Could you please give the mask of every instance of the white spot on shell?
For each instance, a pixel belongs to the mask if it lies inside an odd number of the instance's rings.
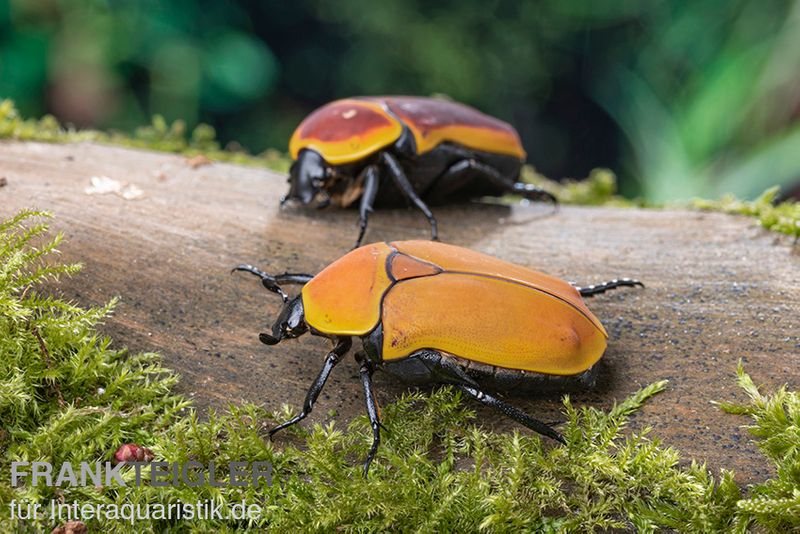
[[[350,119],[356,116],[357,114],[357,110],[355,109],[350,109],[342,113],[342,117],[345,119]]]

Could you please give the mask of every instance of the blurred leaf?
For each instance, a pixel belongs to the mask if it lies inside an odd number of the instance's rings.
[[[218,102],[213,105],[219,107],[233,106],[240,101],[249,100],[266,95],[275,82],[278,69],[277,61],[267,46],[257,39],[240,32],[228,32],[211,41],[206,49],[203,58],[204,70],[214,87],[234,101],[226,103]]]

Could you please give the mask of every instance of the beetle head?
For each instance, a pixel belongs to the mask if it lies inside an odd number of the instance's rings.
[[[298,201],[307,206],[316,200],[315,208],[325,208],[330,202],[330,197],[323,187],[325,183],[328,166],[320,154],[313,150],[306,149],[301,151],[297,160],[291,165],[289,178],[290,188],[288,193],[281,201],[282,205],[288,201]]]
[[[277,319],[272,327],[272,334],[261,333],[258,338],[264,343],[270,345],[274,345],[278,343],[283,339],[289,339],[296,338],[304,334],[308,329],[305,321],[302,297],[299,295],[291,299],[285,301],[282,309]]]

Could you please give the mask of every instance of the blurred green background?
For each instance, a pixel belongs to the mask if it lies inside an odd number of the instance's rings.
[[[445,94],[511,122],[520,131],[532,165],[551,178],[584,177],[594,167],[608,167],[618,174],[623,194],[658,202],[695,196],[714,197],[726,191],[751,198],[770,185],[800,182],[800,2],[786,0],[608,1],[398,0],[286,1],[117,0],[0,0],[0,98],[12,98],[26,117],[50,113],[72,126],[131,131],[158,113],[170,120],[183,118],[190,127],[201,121],[214,125],[221,142],[257,153],[269,147],[286,150],[291,131],[309,111],[331,99],[360,94]]]

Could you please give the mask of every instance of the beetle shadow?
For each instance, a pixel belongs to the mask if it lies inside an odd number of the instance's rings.
[[[437,206],[431,208],[438,221],[439,241],[469,247],[476,242],[489,239],[501,233],[506,227],[527,225],[534,221],[548,219],[556,213],[550,205],[537,203],[524,204],[509,204],[498,201],[477,200],[473,201]],[[385,209],[373,215],[365,241],[389,241],[415,239],[430,239],[430,228],[425,219],[416,209]]]
[[[318,210],[296,206],[277,207],[269,215],[263,230],[258,233],[265,236],[260,245],[265,252],[279,248],[297,260],[280,268],[314,273],[350,251],[358,235],[358,210],[332,207]],[[438,223],[440,241],[469,247],[471,243],[489,238],[501,232],[504,227],[526,225],[537,220],[549,219],[557,214],[550,204],[536,203],[510,205],[493,201],[475,201],[431,207]],[[378,209],[370,215],[368,228],[363,243],[384,242],[418,239],[430,239],[430,225],[419,210],[410,208],[399,208]]]

